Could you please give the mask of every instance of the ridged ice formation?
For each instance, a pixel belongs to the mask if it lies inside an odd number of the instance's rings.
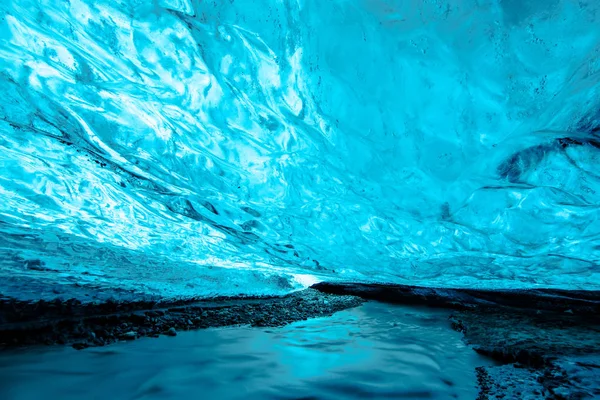
[[[600,288],[600,2],[585,0],[431,0],[421,1],[379,0],[5,0],[0,5],[0,273],[2,292],[34,297],[55,287],[120,289],[181,295],[284,292],[317,279],[354,279],[443,286]]]

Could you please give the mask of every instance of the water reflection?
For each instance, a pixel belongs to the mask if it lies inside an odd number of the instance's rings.
[[[146,339],[78,352],[72,349],[36,350],[0,354],[0,399],[14,399],[180,399],[189,396],[206,399],[276,399],[403,398],[474,399],[476,395],[474,367],[490,363],[462,344],[461,335],[449,329],[446,311],[419,309],[368,303],[361,307],[336,314],[332,317],[309,320],[274,329],[261,329],[245,327],[182,332],[175,338]]]

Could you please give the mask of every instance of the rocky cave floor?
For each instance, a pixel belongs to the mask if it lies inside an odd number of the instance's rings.
[[[116,341],[131,340],[144,336],[177,335],[178,331],[231,325],[278,326],[313,317],[327,316],[342,310],[358,306],[368,300],[454,309],[450,319],[451,327],[464,335],[464,341],[478,352],[495,360],[496,366],[478,367],[476,371],[479,388],[478,400],[493,399],[576,399],[600,398],[600,293],[582,291],[536,290],[500,291],[437,289],[394,285],[338,284],[320,283],[311,288],[282,297],[197,299],[173,301],[111,301],[100,303],[82,303],[76,300],[25,302],[0,297],[0,349],[37,345],[69,345],[76,349],[108,345]]]

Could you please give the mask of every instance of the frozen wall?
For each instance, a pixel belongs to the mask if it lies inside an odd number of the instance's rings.
[[[0,273],[4,293],[29,298],[98,288],[173,295],[281,293],[322,279],[369,280],[439,286],[599,288],[600,284],[600,92],[600,4],[594,1],[380,0],[153,0],[8,0],[0,4]]]

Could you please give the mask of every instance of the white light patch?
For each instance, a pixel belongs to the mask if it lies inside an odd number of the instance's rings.
[[[322,280],[318,278],[313,275],[307,274],[293,274],[293,279],[304,288],[310,287],[311,286],[322,281]]]

